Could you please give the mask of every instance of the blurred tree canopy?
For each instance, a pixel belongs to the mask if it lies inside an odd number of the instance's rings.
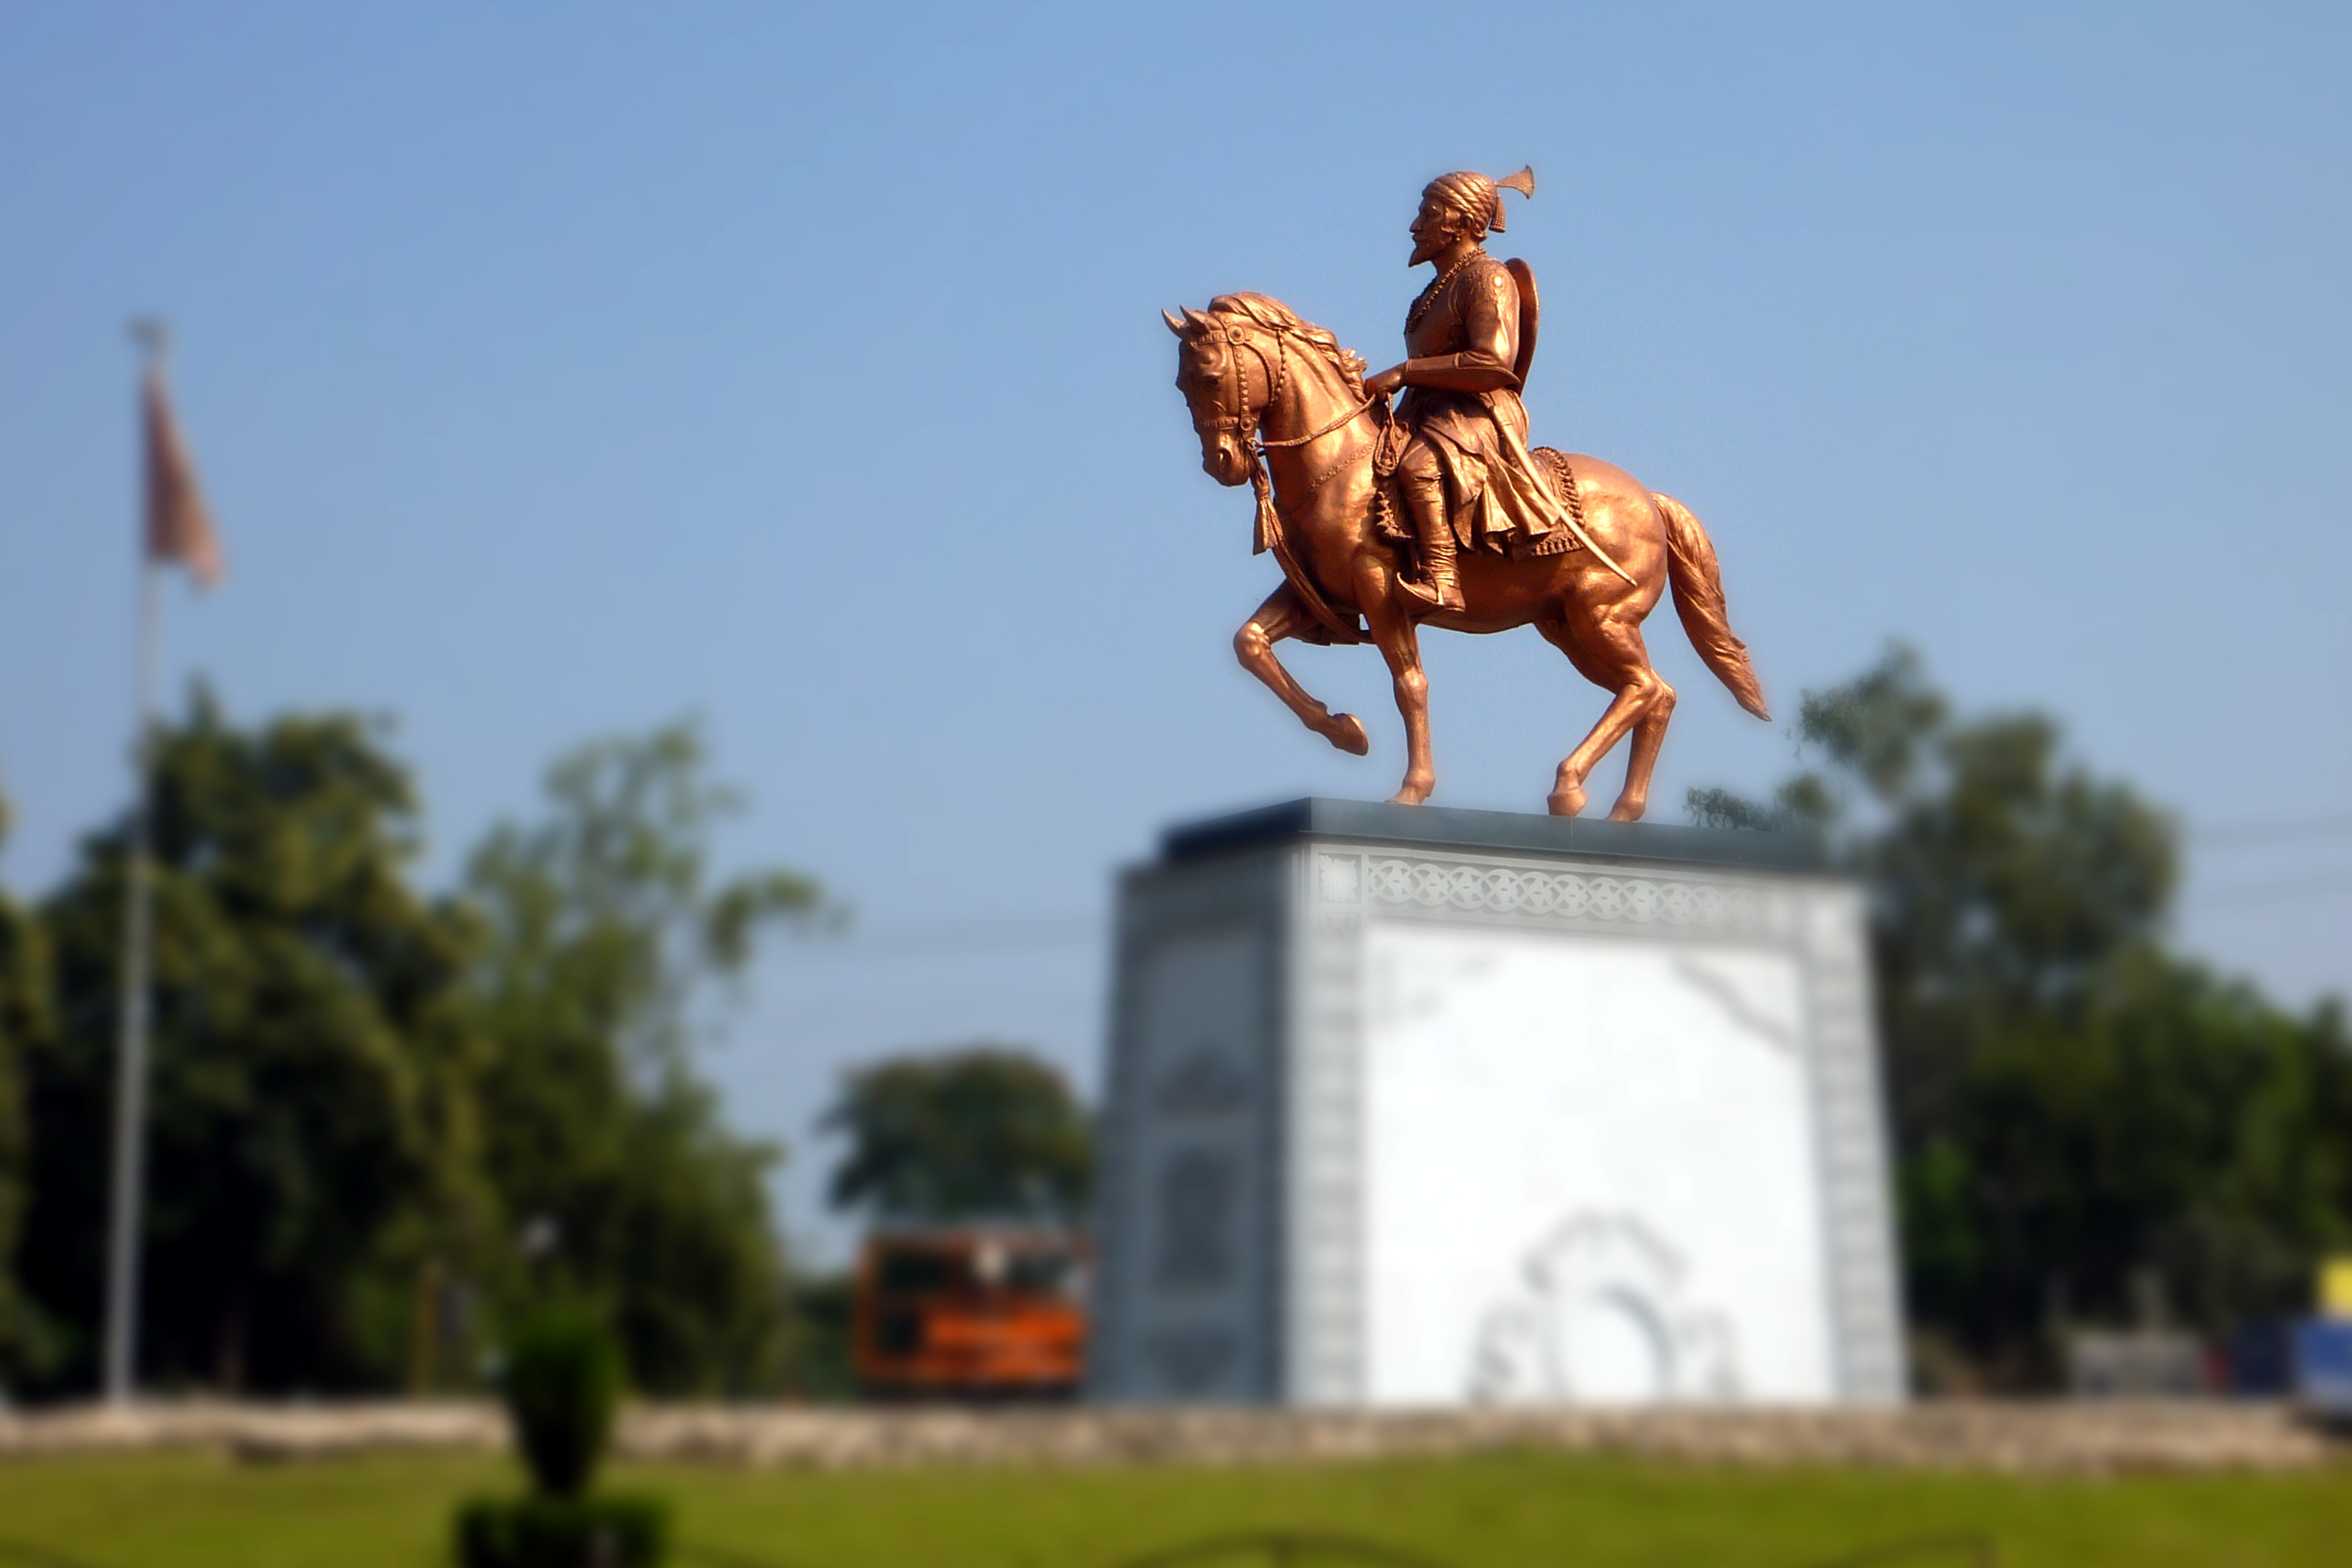
[[[687,726],[583,749],[551,771],[542,819],[490,834],[453,897],[426,898],[411,877],[419,813],[413,783],[372,726],[351,716],[291,717],[241,730],[200,689],[184,721],[158,730],[153,776],[154,978],[141,1373],[150,1386],[320,1393],[469,1383],[505,1324],[544,1300],[576,1300],[611,1314],[641,1385],[665,1392],[743,1386],[761,1376],[786,1306],[761,1176],[774,1152],[729,1133],[691,1063],[764,927],[821,908],[814,884],[774,872],[710,886],[708,836],[732,802],[707,781],[700,742]],[[31,920],[0,905],[0,1246],[8,1216],[7,1067],[21,1055],[31,1111],[27,1222],[18,1260],[26,1328],[0,1342],[0,1379],[37,1395],[90,1387],[101,1309],[127,835],[120,823],[89,838],[69,878]]]
[[[1887,1060],[1909,1305],[1927,1369],[1958,1381],[2032,1384],[2052,1374],[2053,1329],[2064,1320],[2123,1321],[2157,1289],[2190,1323],[2208,1330],[2308,1307],[2315,1259],[2352,1235],[2352,1044],[2335,1004],[2300,1018],[2168,952],[2159,939],[2179,872],[2177,827],[2124,784],[2095,778],[2063,755],[2056,724],[2035,713],[1956,719],[1913,655],[1898,647],[1853,683],[1804,699],[1798,732],[1815,763],[1764,802],[1693,790],[1691,814],[1703,824],[1804,830],[1870,886],[1877,997]]]
[[[786,1286],[762,1182],[778,1151],[728,1133],[692,1064],[696,1045],[711,1035],[762,930],[826,916],[818,885],[789,872],[763,871],[714,884],[709,864],[709,832],[738,803],[709,781],[697,733],[679,724],[642,738],[593,744],[558,762],[547,778],[545,816],[534,825],[500,826],[474,855],[466,878],[467,897],[487,924],[487,940],[468,986],[469,1014],[494,1048],[480,1087],[488,1164],[509,1216],[544,1238],[533,1269],[542,1285],[593,1299],[613,1316],[636,1383],[664,1392],[742,1390],[775,1375],[786,1311]]]
[[[241,732],[200,691],[185,724],[158,733],[152,778],[153,990],[142,1342],[145,1376],[164,1385],[335,1389],[383,1384],[399,1365],[407,1262],[442,1216],[432,1212],[437,1112],[465,1054],[453,992],[467,955],[466,921],[419,897],[407,880],[416,806],[410,781],[360,720],[294,717]],[[23,1274],[52,1331],[36,1382],[89,1386],[102,1303],[128,832],[121,823],[86,840],[76,869],[42,912],[54,950],[58,1027],[32,1069],[33,1196]]]
[[[1085,1208],[1094,1167],[1088,1119],[1065,1078],[1051,1064],[1015,1049],[982,1045],[941,1054],[897,1058],[851,1073],[824,1124],[845,1137],[848,1148],[831,1182],[830,1198],[836,1207],[861,1208],[885,1221],[924,1223],[999,1220],[1074,1221]]]

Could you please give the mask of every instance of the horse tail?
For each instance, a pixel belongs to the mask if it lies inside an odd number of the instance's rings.
[[[1743,641],[1731,632],[1716,552],[1700,521],[1685,506],[1667,495],[1653,492],[1651,498],[1664,518],[1669,551],[1669,578],[1676,610],[1686,634],[1706,664],[1729,689],[1743,709],[1759,719],[1769,719],[1764,697]]]

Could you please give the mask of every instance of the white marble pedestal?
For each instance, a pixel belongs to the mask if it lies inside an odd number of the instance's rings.
[[[1172,831],[1160,862],[1127,873],[1120,893],[1089,1388],[1117,1402],[1237,1402],[1328,1407],[1698,1403],[1794,1405],[1895,1402],[1906,1387],[1860,892],[1779,837],[1312,799]]]

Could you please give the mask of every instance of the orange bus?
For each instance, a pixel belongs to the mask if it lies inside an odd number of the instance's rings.
[[[885,1233],[867,1238],[858,1263],[852,1325],[853,1359],[859,1384],[871,1396],[900,1399],[1051,1399],[1075,1395],[1083,1377],[1087,1321],[1085,1300],[1087,1250],[1083,1237],[1055,1230],[979,1227]]]

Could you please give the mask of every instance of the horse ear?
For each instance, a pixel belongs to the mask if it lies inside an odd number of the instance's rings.
[[[1184,310],[1184,320],[1192,330],[1203,332],[1212,331],[1213,325],[1208,316],[1189,307]]]
[[[1181,338],[1186,334],[1186,323],[1171,312],[1163,310],[1162,313],[1163,319],[1171,332]]]

